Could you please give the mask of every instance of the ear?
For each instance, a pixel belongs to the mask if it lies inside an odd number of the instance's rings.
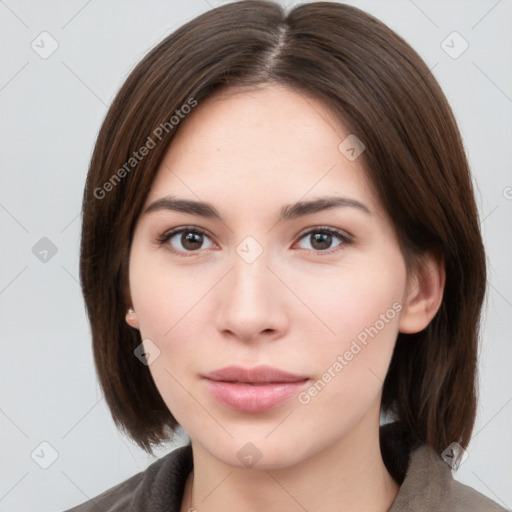
[[[426,253],[420,257],[414,266],[414,269],[408,277],[408,283],[406,293],[403,302],[404,306],[402,311],[399,328],[400,332],[410,334],[419,332],[426,328],[441,306],[446,278],[444,262],[443,257],[437,254],[431,253]]]
[[[125,318],[127,324],[133,328],[138,329],[139,329],[139,325],[136,313],[133,309],[134,308],[130,308],[127,312]]]
[[[125,317],[126,323],[133,328],[139,329],[139,325],[137,317],[132,305],[131,296],[130,290],[128,286],[126,286],[123,293],[125,302],[125,305],[128,304],[127,311]]]

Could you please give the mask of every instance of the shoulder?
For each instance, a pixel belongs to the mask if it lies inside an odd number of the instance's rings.
[[[394,512],[408,510],[415,510],[443,512],[506,512],[506,509],[474,489],[453,479],[452,470],[434,449],[426,445],[422,445],[411,452],[409,462],[403,482],[389,512]]]
[[[452,489],[452,501],[454,504],[453,511],[476,512],[505,512],[508,510],[497,503],[474,489],[466,485],[456,481],[453,482]]]
[[[133,476],[121,483],[105,491],[99,495],[77,506],[67,510],[66,512],[91,512],[99,510],[103,512],[122,512],[135,511],[140,512],[158,510],[161,504],[170,512],[174,510],[179,511],[185,480],[192,467],[192,455],[191,444],[176,449],[170,453],[154,462],[143,471]]]

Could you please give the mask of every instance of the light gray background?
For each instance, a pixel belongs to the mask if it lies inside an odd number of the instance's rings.
[[[186,21],[222,2],[198,0],[191,1],[93,0],[48,1],[0,0],[2,74],[0,78],[1,130],[0,218],[2,249],[0,284],[0,307],[2,335],[0,424],[1,444],[0,511],[58,511],[76,505],[146,467],[153,460],[116,431],[98,386],[93,365],[89,332],[78,282],[78,267],[81,196],[92,147],[108,106],[130,70],[154,45]],[[375,15],[404,37],[424,58],[440,82],[457,116],[475,177],[481,221],[489,259],[489,281],[480,362],[480,400],[474,437],[468,449],[469,457],[454,476],[511,509],[512,505],[512,385],[510,333],[512,329],[511,217],[512,209],[511,141],[512,85],[511,52],[512,1],[353,0],[349,2]],[[45,60],[30,45],[45,30],[60,46]],[[59,251],[44,264],[31,250],[42,237],[48,237]],[[453,36],[442,42],[456,30],[470,46],[456,59],[445,52],[459,53],[465,43]],[[45,470],[39,465],[51,462],[54,449],[59,458]],[[176,445],[169,444],[156,453],[161,456]]]

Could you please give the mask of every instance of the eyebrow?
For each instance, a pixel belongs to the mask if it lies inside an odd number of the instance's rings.
[[[326,196],[306,201],[301,201],[282,207],[280,211],[279,222],[285,220],[291,220],[311,214],[339,207],[349,207],[357,209],[369,215],[373,215],[366,205],[354,199],[340,196]],[[182,199],[171,196],[165,196],[153,202],[145,209],[144,213],[149,213],[164,210],[175,211],[212,219],[223,221],[222,217],[217,210],[212,204],[205,202],[186,199]]]

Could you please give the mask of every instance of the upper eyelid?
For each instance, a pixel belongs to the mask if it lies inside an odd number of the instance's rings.
[[[175,236],[180,233],[188,231],[192,232],[194,231],[206,235],[211,239],[214,239],[213,235],[210,234],[208,230],[194,226],[182,226],[166,230],[159,238],[170,238]]]

